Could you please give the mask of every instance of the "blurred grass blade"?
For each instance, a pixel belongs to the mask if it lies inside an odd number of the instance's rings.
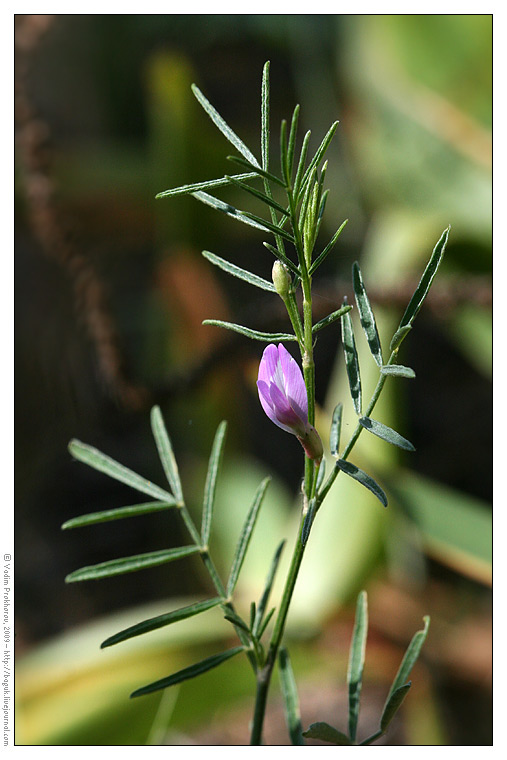
[[[68,447],[69,451],[74,458],[98,471],[102,472],[110,477],[127,485],[140,492],[147,494],[160,501],[165,501],[173,499],[172,494],[149,481],[101,452],[95,448],[79,441],[73,438]]]
[[[362,398],[361,391],[361,384],[358,355],[357,353],[353,331],[352,322],[349,313],[345,313],[341,318],[342,334],[342,340],[345,356],[346,367],[350,390],[355,410],[358,415],[361,415]],[[343,306],[347,305],[344,302]]]
[[[252,632],[256,637],[263,621],[264,613],[268,603],[274,580],[279,563],[282,551],[285,544],[285,539],[279,545],[275,553],[266,581],[263,593],[256,610],[254,622],[252,628]]]
[[[240,536],[233,561],[229,579],[227,585],[227,596],[231,597],[234,591],[248,547],[256,522],[264,496],[271,479],[267,477],[262,482],[258,488],[251,506],[247,514]]]
[[[327,256],[331,251],[334,247],[342,231],[348,222],[347,218],[341,225],[335,233],[327,245],[315,260],[311,266],[309,272],[311,276],[323,262]]]
[[[118,508],[91,513],[79,516],[66,521],[60,528],[63,530],[107,522],[130,517],[152,513],[165,510],[175,506],[178,502],[172,497],[164,502],[160,501],[151,502]]]
[[[317,168],[320,162],[324,156],[335,133],[338,126],[339,122],[335,121],[331,126],[322,141],[317,151],[304,174],[301,184],[300,191],[298,195],[298,200],[299,200],[314,168]]]
[[[450,225],[442,234],[433,251],[429,262],[417,287],[412,297],[400,322],[398,330],[408,325],[411,325],[414,319],[421,307],[429,291],[430,287],[442,260],[450,230]]]
[[[400,707],[411,687],[411,682],[409,682],[404,685],[397,688],[390,696],[383,710],[380,723],[380,730],[384,733]]]
[[[344,305],[338,310],[330,314],[315,324],[312,328],[312,334],[317,332],[340,318],[352,310],[352,306],[348,305]]]
[[[370,350],[379,368],[383,365],[383,360],[381,346],[374,314],[368,297],[365,289],[361,271],[357,262],[353,263],[353,286],[361,324],[365,333]]]
[[[261,152],[262,168],[267,171],[269,168],[269,150],[270,128],[269,124],[270,110],[270,89],[269,76],[270,62],[266,61],[263,68],[263,72],[261,90]]]
[[[184,185],[164,191],[158,193],[155,197],[157,199],[168,197],[175,197],[187,194],[192,194],[201,191],[209,190],[230,185],[233,181],[250,180],[258,177],[257,173],[253,172],[249,172],[236,175]]]
[[[362,417],[358,420],[362,427],[382,439],[407,451],[415,451],[414,446],[406,439],[389,427],[375,420],[368,417]]]
[[[337,459],[336,462],[336,466],[342,471],[359,482],[360,483],[367,488],[380,500],[384,507],[387,507],[387,498],[384,492],[376,482],[370,476],[353,464],[345,460]]]
[[[201,602],[195,603],[143,621],[127,628],[108,638],[101,644],[101,648],[106,648],[129,639],[174,623],[201,613],[207,610],[217,606],[224,601],[219,597],[218,597]]]
[[[96,565],[83,567],[69,574],[64,580],[68,583],[88,580],[92,580],[124,574],[161,565],[181,558],[199,552],[199,547],[195,546],[186,546],[173,549],[157,551],[104,562]]]
[[[232,218],[240,221],[250,226],[265,232],[269,231],[267,227],[250,218],[230,204],[220,200],[209,194],[201,191],[193,193],[191,195],[203,203],[223,213]]]
[[[179,472],[171,442],[159,406],[154,406],[151,411],[151,423],[152,431],[162,465],[168,481],[176,498],[183,503],[183,495]]]
[[[295,264],[279,250],[267,242],[263,242],[263,245],[278,259],[285,263],[288,268],[299,278],[300,276],[300,272],[296,264]]]
[[[411,331],[412,327],[411,325],[405,325],[404,327],[397,329],[391,340],[390,347],[390,351],[392,352],[399,348],[401,344],[410,331]]]
[[[330,434],[330,450],[333,457],[338,457],[342,419],[343,407],[343,403],[338,403],[333,412]]]
[[[192,84],[191,88],[195,96],[208,115],[217,127],[231,144],[251,163],[255,166],[259,165],[257,160],[248,148],[243,142],[228,125],[195,84]]]
[[[304,737],[311,739],[315,739],[327,742],[331,744],[343,746],[351,746],[352,743],[348,736],[331,726],[325,722],[317,722],[310,725],[310,726],[303,734]]]
[[[292,745],[304,745],[298,694],[295,680],[288,652],[285,647],[281,647],[278,656],[281,689],[284,705],[284,709],[287,726]]]
[[[348,722],[350,738],[354,743],[356,739],[360,702],[360,698],[365,657],[366,642],[368,630],[368,619],[367,596],[366,591],[361,591],[357,598],[355,621],[349,654],[347,678],[349,697],[349,715]]]
[[[289,213],[286,209],[273,199],[261,191],[258,190],[243,182],[236,180],[232,176],[226,175],[226,178],[230,179],[232,184],[245,191],[272,208],[284,216],[288,217]]]
[[[380,370],[381,374],[407,378],[411,379],[415,378],[415,374],[414,370],[408,367],[401,365],[395,364],[390,365],[384,365]]]
[[[185,668],[165,678],[159,680],[136,690],[131,694],[131,698],[139,697],[182,682],[195,677],[204,673],[211,669],[216,667],[244,650],[242,646],[238,646],[216,655],[211,656],[191,666]]]
[[[391,687],[386,702],[386,707],[393,693],[398,689],[406,684],[411,671],[419,656],[422,647],[426,639],[430,623],[430,616],[424,616],[424,629],[417,632],[413,637],[407,649]]]
[[[219,425],[216,432],[210,456],[204,492],[202,521],[201,536],[203,546],[208,546],[210,535],[215,497],[217,477],[221,461],[227,428],[227,423],[223,420]]]
[[[203,321],[203,325],[211,325],[221,327],[241,334],[252,339],[269,342],[284,341],[295,341],[297,340],[296,336],[286,333],[267,333],[258,331],[236,324],[213,319],[208,319]]]
[[[218,256],[206,250],[202,251],[202,255],[212,263],[228,273],[247,282],[252,285],[270,292],[276,292],[273,283],[266,280],[225,260]]]

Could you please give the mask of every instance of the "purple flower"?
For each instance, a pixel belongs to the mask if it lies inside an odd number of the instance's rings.
[[[282,344],[277,345],[271,344],[264,351],[260,364],[257,385],[261,404],[267,416],[279,427],[287,432],[294,434],[302,444],[309,458],[321,460],[323,451],[321,441],[316,430],[308,421],[308,404],[306,386],[299,366]]]

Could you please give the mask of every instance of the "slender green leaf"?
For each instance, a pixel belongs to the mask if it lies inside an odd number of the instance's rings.
[[[337,320],[339,319],[347,313],[352,310],[353,307],[349,305],[345,305],[338,310],[330,314],[315,324],[312,328],[312,333],[315,333]]]
[[[298,694],[295,680],[288,652],[285,647],[280,647],[278,658],[280,673],[280,681],[286,721],[287,726],[292,745],[304,745]]]
[[[352,323],[349,313],[345,313],[341,318],[342,334],[342,341],[344,349],[346,367],[350,390],[355,410],[358,415],[361,415],[362,397],[358,354],[356,348],[353,330]],[[347,305],[344,302],[343,306]]]
[[[252,601],[250,605],[250,630],[253,630],[254,622],[255,622],[256,610],[256,605],[254,601]]]
[[[246,218],[256,223],[258,228],[271,231],[274,235],[278,235],[289,242],[294,243],[294,237],[280,226],[272,223],[246,211],[240,212],[241,216]]]
[[[236,549],[227,586],[227,596],[231,597],[234,591],[248,547],[256,522],[264,496],[271,479],[267,477],[262,482],[257,490],[250,508],[245,519]]]
[[[166,500],[165,502],[157,501],[140,504],[96,512],[82,515],[71,519],[65,522],[60,528],[63,530],[101,523],[130,517],[147,514],[165,510],[177,505],[177,501],[171,497],[171,500]]]
[[[383,710],[380,723],[380,730],[384,733],[400,707],[411,687],[411,681],[402,686],[398,687],[390,696]]]
[[[335,233],[327,245],[313,263],[310,268],[309,273],[311,276],[323,262],[327,256],[331,251],[335,245],[342,231],[348,222],[347,218],[341,225]]]
[[[362,682],[368,627],[368,617],[367,596],[365,591],[361,591],[357,598],[355,621],[349,655],[347,679],[349,694],[349,733],[350,739],[354,742],[356,737],[360,703],[360,697],[362,686]]]
[[[295,341],[297,340],[296,336],[286,333],[267,333],[254,330],[237,324],[211,319],[203,320],[203,325],[211,325],[221,327],[241,334],[252,339],[269,342],[268,343],[279,341]]]
[[[317,168],[319,164],[326,152],[338,126],[339,121],[335,121],[331,126],[322,141],[316,153],[310,163],[302,179],[298,201],[300,198],[301,194],[307,183],[314,168]]]
[[[230,185],[233,181],[237,181],[253,179],[258,177],[257,172],[244,173],[211,180],[207,180],[195,183],[183,185],[176,188],[169,189],[159,193],[154,197],[157,199],[168,197],[174,197],[226,186]]]
[[[327,742],[335,745],[346,746],[351,746],[352,743],[348,736],[331,726],[325,722],[317,722],[310,725],[310,726],[303,734],[304,737]]]
[[[326,471],[326,463],[324,458],[323,458],[320,465],[317,476],[316,485],[316,492],[317,494],[324,480]]]
[[[209,194],[204,192],[191,193],[195,198],[230,217],[262,231],[265,232],[269,231],[266,225],[260,224],[256,221],[250,218],[243,212],[237,209],[230,204],[220,200]]]
[[[337,459],[336,462],[336,466],[342,471],[359,482],[360,483],[367,488],[380,500],[384,507],[387,507],[387,498],[384,492],[376,482],[370,476],[353,464],[345,460]]]
[[[281,172],[282,176],[285,180],[287,186],[290,186],[290,177],[288,171],[288,158],[287,135],[287,123],[284,118],[281,123],[280,134],[280,152]]]
[[[300,276],[300,272],[296,264],[295,264],[286,256],[281,251],[277,249],[268,242],[263,242],[263,245],[278,259],[285,263],[288,268],[299,278]]]
[[[380,370],[381,374],[386,375],[408,378],[410,379],[415,378],[415,374],[414,370],[408,367],[402,365],[395,364],[391,365],[384,365]]]
[[[101,648],[106,648],[129,639],[160,628],[204,612],[224,602],[219,596],[202,602],[195,603],[143,621],[127,628],[108,638],[101,644]]]
[[[300,108],[299,104],[294,107],[289,136],[287,154],[287,166],[289,182],[292,176],[294,161],[295,147],[297,130]]]
[[[142,493],[144,493],[160,501],[172,500],[173,496],[167,491],[159,487],[101,452],[95,448],[79,441],[73,438],[68,447],[69,451],[74,458],[98,471],[102,472],[110,477],[119,481]]]
[[[160,408],[158,406],[154,406],[151,411],[151,423],[152,431],[162,465],[168,481],[175,496],[182,503],[183,499],[182,487],[178,468],[171,441],[164,422]]]
[[[261,146],[262,168],[267,171],[269,168],[269,150],[270,128],[269,122],[270,108],[270,93],[269,74],[270,62],[268,61],[264,64],[261,91]]]
[[[255,172],[259,176],[264,178],[284,188],[286,188],[285,182],[274,174],[255,165],[241,157],[232,155],[227,157],[227,159],[243,167],[248,168],[249,172]]]
[[[171,675],[136,690],[131,694],[131,698],[139,697],[182,682],[202,674],[211,669],[216,667],[244,650],[243,646],[238,646],[207,658],[191,666],[185,668]]]
[[[415,451],[414,446],[406,439],[389,427],[375,420],[368,417],[362,417],[358,420],[362,427],[369,431],[380,438],[407,451]]]
[[[225,260],[218,256],[206,250],[201,254],[212,263],[228,273],[247,282],[252,285],[270,292],[276,292],[273,283],[266,280]]]
[[[252,632],[254,636],[258,636],[258,632],[262,623],[264,614],[272,588],[283,548],[285,544],[285,539],[279,545],[275,553],[266,581],[262,596],[256,609],[254,622],[252,628]]]
[[[260,640],[276,609],[276,607],[273,607],[265,617],[257,632],[257,638]]]
[[[368,297],[365,288],[360,268],[356,261],[353,265],[353,286],[361,324],[365,333],[370,350],[375,360],[380,368],[383,364],[383,360],[380,340],[374,314]]]
[[[244,621],[234,612],[228,608],[224,615],[224,619],[228,620],[230,622],[235,626],[241,629],[250,635],[250,631],[248,627]]]
[[[294,183],[294,195],[296,198],[299,197],[299,193],[300,185],[303,175],[305,168],[307,154],[309,145],[309,141],[311,136],[311,131],[307,131],[303,140],[301,151],[295,178]]]
[[[398,330],[406,326],[412,324],[426,297],[442,260],[450,230],[450,225],[442,234],[433,251],[427,266],[401,320]]]
[[[307,513],[306,513],[301,533],[301,542],[304,547],[307,542],[313,521],[316,513],[317,505],[316,499],[315,498],[310,501]]]
[[[338,457],[342,419],[343,407],[343,403],[338,403],[333,411],[332,422],[330,432],[330,450],[333,457]]]
[[[166,550],[157,551],[108,561],[98,564],[81,568],[68,575],[65,580],[68,583],[88,580],[92,580],[124,574],[161,565],[201,551],[198,546],[193,545]]]
[[[232,184],[238,187],[252,195],[256,198],[280,213],[284,216],[289,217],[289,212],[271,197],[243,182],[234,179],[232,176],[226,175],[230,179]]]
[[[430,623],[430,616],[424,616],[424,629],[417,632],[413,637],[407,649],[391,687],[386,702],[386,707],[392,695],[401,687],[405,685],[412,669],[419,656],[423,645],[426,639]]]
[[[232,145],[251,163],[255,166],[258,166],[258,161],[248,148],[229,126],[207,99],[196,85],[192,84],[191,88],[195,96],[203,108],[214,123]]]
[[[218,472],[221,461],[227,428],[227,422],[223,421],[218,425],[210,456],[207,475],[204,492],[202,522],[201,534],[203,546],[207,546],[209,542],[213,512]]]
[[[390,351],[392,352],[399,348],[401,344],[412,328],[412,326],[407,324],[404,327],[397,329],[391,340],[390,347]]]

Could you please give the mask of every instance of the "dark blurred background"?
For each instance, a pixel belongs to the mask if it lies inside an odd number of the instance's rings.
[[[206,317],[226,319],[263,330],[285,329],[286,317],[274,298],[214,269],[200,254],[205,248],[269,279],[273,261],[258,232],[216,213],[190,197],[154,200],[161,190],[230,173],[230,147],[202,110],[189,89],[194,81],[252,151],[259,155],[260,85],[263,62],[271,60],[272,167],[277,165],[279,123],[301,103],[300,137],[311,128],[313,151],[335,118],[341,122],[329,153],[328,185],[331,191],[321,235],[322,247],[346,217],[349,223],[315,280],[315,317],[325,317],[350,291],[351,263],[358,259],[387,342],[444,227],[453,225],[443,266],[400,359],[416,371],[416,381],[397,381],[385,403],[383,421],[395,423],[417,449],[409,458],[359,448],[389,494],[390,516],[377,518],[378,504],[353,490],[351,498],[365,499],[361,520],[336,526],[337,556],[345,539],[350,556],[338,587],[336,566],[315,575],[321,605],[311,620],[323,632],[308,634],[304,613],[293,633],[305,664],[308,646],[316,663],[349,635],[355,594],[364,586],[370,594],[372,679],[381,685],[392,676],[381,669],[386,657],[395,660],[428,611],[434,620],[418,696],[412,700],[392,744],[491,744],[491,735],[491,81],[492,16],[485,15],[140,15],[16,16],[15,293],[16,613],[20,744],[143,743],[150,726],[128,719],[131,733],[125,732],[124,685],[107,703],[108,719],[99,720],[78,701],[60,723],[44,719],[49,689],[40,672],[55,672],[51,640],[67,642],[72,664],[52,688],[68,706],[67,676],[77,671],[75,689],[89,703],[97,698],[81,681],[90,663],[77,667],[78,635],[90,620],[172,597],[202,597],[211,589],[196,560],[97,583],[64,585],[65,574],[83,565],[187,542],[176,515],[157,515],[62,533],[59,526],[73,515],[134,503],[130,490],[71,460],[66,448],[71,437],[83,440],[163,486],[163,476],[149,428],[149,408],[160,403],[174,444],[190,506],[198,514],[207,457],[218,421],[229,420],[223,502],[244,512],[252,490],[267,472],[274,475],[279,514],[264,526],[273,536],[294,518],[301,462],[299,447],[267,422],[258,403],[254,380],[263,345],[201,324]],[[317,394],[325,438],[328,416],[339,399],[348,404],[338,331],[328,327],[316,344]],[[202,743],[236,743],[223,726],[236,694],[224,691],[223,715],[203,702],[190,719],[183,692],[173,711],[169,743],[184,743],[214,717],[217,734]],[[242,519],[224,516],[216,530],[217,554],[231,555]],[[267,572],[272,540],[257,547]],[[245,208],[235,189],[226,189],[219,196]],[[252,566],[244,591],[263,585]],[[100,638],[87,642],[98,659]]]

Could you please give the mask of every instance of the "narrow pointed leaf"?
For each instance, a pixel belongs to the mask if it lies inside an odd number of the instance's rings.
[[[359,482],[360,483],[367,488],[380,500],[384,507],[387,507],[387,498],[384,492],[374,479],[356,466],[346,460],[338,459],[336,461],[336,466],[342,471]]]
[[[284,705],[284,709],[287,726],[292,745],[304,745],[298,694],[295,680],[288,652],[285,647],[281,647],[278,656],[281,689]]]
[[[348,222],[347,218],[341,225],[338,229],[333,236],[330,241],[320,254],[315,260],[311,266],[309,272],[312,276],[319,266],[320,266],[331,251],[334,247],[342,231]]]
[[[345,305],[338,310],[330,314],[315,324],[312,328],[312,333],[315,333],[331,324],[352,310],[352,305]]]
[[[220,200],[209,194],[204,192],[196,192],[192,194],[195,198],[230,217],[250,226],[265,232],[269,231],[267,227],[250,218],[230,204]]]
[[[301,542],[304,547],[306,545],[316,512],[317,504],[315,499],[311,499],[308,510],[303,523],[301,534]]]
[[[355,621],[349,655],[347,678],[349,697],[349,715],[348,722],[350,739],[354,742],[356,737],[360,703],[360,697],[362,686],[362,682],[368,627],[368,619],[367,596],[365,591],[361,591],[357,599]]]
[[[405,450],[411,451],[415,451],[414,446],[406,439],[389,427],[377,421],[367,417],[362,417],[358,420],[361,426],[375,435],[384,440]]]
[[[417,632],[413,637],[406,651],[390,690],[386,702],[386,706],[390,698],[394,693],[398,689],[406,684],[411,671],[419,656],[422,647],[426,639],[430,623],[430,616],[424,616],[424,629]]]
[[[205,601],[192,604],[146,620],[129,627],[108,638],[101,644],[101,648],[106,648],[129,639],[160,628],[204,612],[224,602],[219,596]]]
[[[309,145],[309,141],[311,136],[311,131],[307,131],[303,140],[301,151],[295,178],[294,183],[294,196],[299,198],[299,193],[300,185],[305,169],[306,159]]]
[[[338,457],[339,451],[340,437],[342,420],[343,406],[340,402],[336,406],[333,413],[330,435],[330,450],[333,457]]]
[[[182,682],[202,674],[230,659],[244,650],[242,646],[238,646],[207,658],[191,666],[185,668],[167,677],[136,690],[130,696],[133,698],[145,695],[168,687]]]
[[[172,494],[149,481],[101,452],[95,448],[73,438],[68,447],[69,451],[74,458],[87,465],[103,473],[116,480],[120,481],[138,491],[146,494],[160,501],[165,501],[173,499]]]
[[[254,286],[270,292],[276,292],[273,283],[235,265],[208,251],[203,251],[202,255],[212,263],[233,276],[243,280]]]
[[[248,148],[229,126],[216,110],[209,102],[197,86],[193,83],[192,91],[199,102],[208,115],[217,127],[224,135],[229,142],[253,165],[258,166],[258,161]]]
[[[62,530],[70,529],[79,527],[122,519],[166,510],[177,505],[176,499],[172,498],[164,502],[160,501],[156,501],[140,504],[85,514],[71,519],[65,522],[61,527]]]
[[[199,552],[199,547],[195,546],[186,546],[173,549],[157,551],[108,561],[98,564],[81,568],[73,572],[66,577],[65,581],[69,583],[87,580],[92,580],[124,574],[161,565]]]
[[[268,61],[264,64],[261,91],[261,150],[262,168],[267,171],[269,168],[269,149],[270,127],[269,123],[270,107],[270,91],[269,74],[270,62]]]
[[[383,360],[381,346],[377,327],[374,314],[368,297],[365,288],[360,268],[356,261],[353,265],[353,286],[361,324],[365,333],[370,350],[375,360],[380,368],[383,364]]]
[[[203,545],[207,546],[209,542],[215,497],[217,478],[222,456],[227,426],[226,422],[222,421],[218,427],[213,444],[210,456],[207,475],[204,492],[202,523],[201,535]]]
[[[431,257],[419,283],[410,301],[402,318],[398,330],[408,325],[411,325],[414,319],[421,307],[427,295],[442,260],[450,230],[450,225],[442,234],[433,251]]]
[[[342,340],[345,356],[346,367],[350,390],[355,410],[358,415],[361,415],[362,398],[360,373],[358,356],[356,348],[353,330],[352,323],[349,313],[345,313],[341,318],[342,334]]]
[[[295,106],[291,122],[291,127],[289,135],[287,155],[287,166],[289,181],[292,176],[294,162],[295,146],[298,122],[299,118],[300,107],[299,104]]]
[[[253,172],[262,177],[284,188],[286,187],[285,182],[274,174],[255,165],[240,156],[232,156],[227,156],[227,159],[236,164],[248,169],[249,172]]]
[[[203,320],[203,325],[211,325],[221,327],[241,334],[252,339],[269,342],[268,343],[280,341],[295,341],[297,340],[296,336],[286,333],[268,333],[254,330],[237,324],[211,319]]]
[[[245,519],[236,549],[227,586],[227,597],[233,594],[250,541],[265,493],[270,482],[270,478],[266,477],[262,482],[257,490],[250,508]]]
[[[317,476],[316,485],[316,492],[317,494],[324,480],[326,471],[326,462],[324,458],[323,458],[320,465]]]
[[[246,211],[240,212],[241,216],[256,223],[257,227],[261,229],[268,230],[275,235],[277,235],[294,244],[294,237],[280,226],[272,223]]]
[[[283,548],[285,544],[285,540],[280,543],[273,558],[272,562],[266,581],[263,593],[256,610],[254,622],[252,628],[252,632],[254,636],[258,636],[258,632],[262,623],[264,614],[272,588]]]
[[[263,245],[278,259],[285,263],[288,268],[299,278],[300,276],[300,272],[296,264],[289,259],[285,254],[267,242],[263,242]]]
[[[273,607],[265,617],[256,634],[258,639],[260,640],[276,609],[276,607]]]
[[[320,162],[324,156],[335,133],[339,122],[335,121],[331,126],[322,141],[316,153],[310,163],[305,173],[301,182],[301,186],[299,195],[300,197],[314,168],[317,168]]]
[[[226,613],[224,614],[224,618],[230,622],[236,627],[241,629],[250,635],[250,631],[248,627],[244,621],[234,612],[230,609],[227,609]]]
[[[290,186],[290,178],[288,172],[288,165],[287,130],[287,123],[285,119],[281,121],[280,138],[280,154],[281,172],[282,176],[285,180],[287,186]]]
[[[181,483],[179,472],[171,442],[159,406],[154,406],[151,411],[151,423],[152,431],[162,465],[168,481],[175,496],[181,502],[183,502],[183,496]]]
[[[380,370],[381,374],[386,375],[408,378],[410,379],[415,378],[415,374],[414,370],[408,367],[402,365],[394,364],[392,365],[387,365],[383,366]]]
[[[303,734],[304,737],[327,742],[336,745],[347,746],[351,746],[352,743],[348,736],[325,722],[317,722],[310,725],[310,726]]]
[[[260,191],[243,182],[237,180],[227,174],[226,177],[230,179],[231,183],[245,191],[275,210],[287,217],[289,216],[289,212],[282,206],[272,198]]]
[[[380,723],[380,730],[384,733],[400,707],[411,687],[411,681],[402,686],[398,687],[390,696],[383,710]]]
[[[212,189],[221,187],[228,186],[234,181],[248,180],[257,178],[258,174],[254,172],[249,172],[235,175],[183,185],[176,188],[169,189],[158,193],[155,197],[157,199],[168,197],[174,197]]]
[[[391,340],[390,347],[390,351],[392,352],[399,348],[401,344],[412,328],[412,326],[407,324],[403,327],[397,329]]]

